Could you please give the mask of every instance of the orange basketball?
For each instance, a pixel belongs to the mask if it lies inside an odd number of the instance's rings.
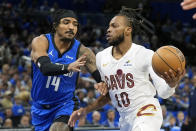
[[[154,70],[156,74],[160,76],[161,75],[165,73],[163,72],[168,72],[170,68],[172,71],[173,69],[173,71],[176,76],[177,70],[179,67],[183,72],[185,68],[185,58],[182,52],[177,48],[173,46],[162,46],[164,47],[160,47],[154,54],[152,58],[152,64],[153,70]]]

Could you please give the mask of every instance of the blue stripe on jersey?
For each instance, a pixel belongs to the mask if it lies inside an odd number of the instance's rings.
[[[32,64],[33,68],[33,74],[32,85],[31,94],[33,101],[39,104],[57,104],[68,101],[72,100],[74,96],[74,93],[76,86],[78,75],[79,74],[75,72],[71,72],[63,75],[53,76],[44,76],[40,71],[38,67],[34,63]],[[52,63],[68,64],[73,62],[77,59],[78,51],[80,46],[80,42],[75,39],[70,48],[60,56],[59,52],[54,43],[54,39],[53,35],[49,34],[47,34],[45,35],[48,40],[49,45],[48,50],[48,55]]]

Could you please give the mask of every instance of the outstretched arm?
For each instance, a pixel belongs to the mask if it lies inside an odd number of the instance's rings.
[[[84,108],[80,108],[79,110],[74,111],[70,117],[69,122],[68,120],[68,125],[71,125],[69,126],[74,127],[75,124],[77,120],[78,120],[84,116],[88,113],[98,109],[102,107],[110,101],[110,97],[108,92],[105,96],[101,96],[94,102],[92,103],[94,104],[88,105],[88,106]]]
[[[86,57],[86,62],[85,66],[87,70],[91,73],[93,77],[96,81],[97,82],[101,82],[101,77],[99,71],[97,70],[96,63],[96,59],[95,55],[91,49],[86,47],[83,45],[81,45],[79,53],[79,56],[85,55]]]
[[[51,76],[64,74],[69,72],[70,71],[80,71],[80,67],[84,65],[86,61],[85,60],[86,56],[82,56],[74,62],[70,64],[60,64],[52,63],[49,57],[48,56],[47,49],[48,51],[48,42],[44,34],[33,39],[32,44],[32,46],[31,57],[34,62],[39,68],[42,73],[47,76]]]
[[[83,45],[81,45],[79,53],[79,56],[85,55],[86,57],[86,62],[85,66],[89,72],[90,72],[92,76],[96,81],[99,84],[95,85],[95,87],[102,95],[104,95],[108,92],[107,87],[104,82],[102,82],[100,73],[97,68],[96,65],[96,59],[95,55],[90,48],[88,48]]]

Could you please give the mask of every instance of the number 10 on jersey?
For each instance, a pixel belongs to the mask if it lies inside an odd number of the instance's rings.
[[[46,85],[46,88],[49,88],[51,82],[51,86],[52,85],[56,87],[53,89],[57,92],[59,87],[60,81],[60,77],[54,76],[55,77],[49,76],[48,77]],[[52,84],[51,81],[51,79],[52,80]]]

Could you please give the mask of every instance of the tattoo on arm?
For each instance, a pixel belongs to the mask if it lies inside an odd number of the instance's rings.
[[[92,73],[97,69],[96,66],[96,59],[95,55],[92,50],[88,48],[83,45],[82,44],[79,52],[79,57],[83,55],[84,54],[87,56],[86,67],[89,72]]]

